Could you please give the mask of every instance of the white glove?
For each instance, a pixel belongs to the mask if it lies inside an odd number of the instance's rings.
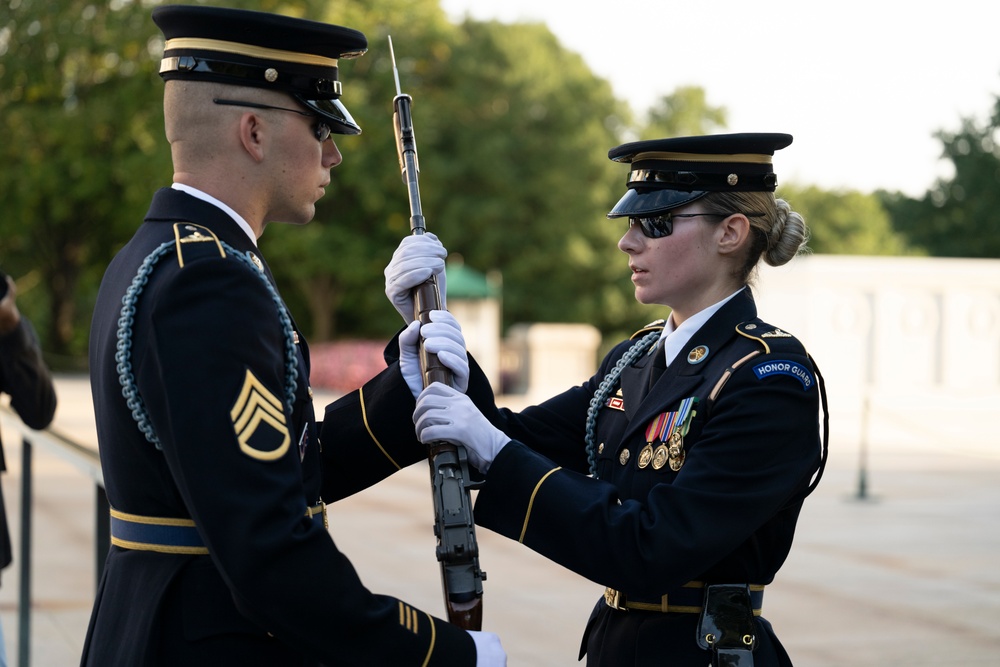
[[[477,652],[477,658],[476,667],[506,667],[507,663],[505,652],[501,645],[499,637],[495,633],[478,631],[467,631],[471,636],[475,644]]]
[[[482,473],[486,474],[495,457],[510,440],[508,436],[492,425],[466,395],[441,383],[434,382],[418,396],[413,417],[418,438],[424,445],[438,440],[466,446],[470,463]]]
[[[455,387],[463,393],[467,390],[470,374],[469,363],[461,328],[457,320],[451,313],[441,310],[434,310],[429,313],[431,322],[421,326],[419,322],[413,321],[398,337],[400,352],[399,362],[402,375],[415,399],[423,389],[423,379],[419,361],[418,337],[423,337],[425,350],[437,355],[439,362],[452,372]]]
[[[446,293],[445,260],[448,252],[433,233],[427,233],[420,235],[412,235],[404,237],[395,251],[391,260],[384,270],[386,295],[407,324],[414,320],[413,288],[427,281],[432,275],[436,276],[441,300],[441,307],[446,309]]]

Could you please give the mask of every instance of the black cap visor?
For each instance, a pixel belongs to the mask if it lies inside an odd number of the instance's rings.
[[[641,217],[659,214],[695,201],[707,195],[708,191],[684,191],[664,189],[645,189],[641,191],[636,189],[629,189],[607,215],[608,218],[617,218],[629,216]]]
[[[344,135],[357,135],[362,133],[361,129],[343,104],[337,99],[306,99],[302,94],[293,92],[292,96],[302,104],[314,112],[322,119],[329,124],[332,133]]]

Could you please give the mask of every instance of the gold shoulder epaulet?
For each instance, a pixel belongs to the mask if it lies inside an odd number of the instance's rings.
[[[790,340],[798,344],[798,342],[793,335],[771,325],[755,322],[745,322],[738,325],[736,328],[737,333],[745,337],[756,341],[763,347],[764,353],[769,354],[771,351],[771,345],[784,339]],[[778,345],[779,349],[783,346]]]
[[[645,325],[645,326],[638,330],[630,336],[630,340],[633,340],[653,331],[658,331],[663,329],[665,325],[665,319],[659,319]]]
[[[174,223],[173,229],[174,231],[177,260],[182,269],[185,264],[185,252],[189,260],[197,256],[203,256],[206,251],[213,254],[217,251],[220,257],[226,257],[226,253],[221,243],[215,234],[209,229],[203,226],[188,222]],[[206,243],[214,243],[214,247],[201,245]]]

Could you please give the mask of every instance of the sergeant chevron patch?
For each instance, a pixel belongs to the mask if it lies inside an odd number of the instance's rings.
[[[291,440],[281,403],[277,397],[270,391],[247,369],[245,380],[239,395],[231,410],[231,416],[241,451],[251,457],[263,461],[272,461],[281,457],[289,448]]]

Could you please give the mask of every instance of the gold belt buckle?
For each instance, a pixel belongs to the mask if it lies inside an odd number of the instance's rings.
[[[612,608],[621,611],[629,611],[625,605],[625,596],[620,591],[610,588],[606,588],[604,594],[604,598],[607,605]]]

